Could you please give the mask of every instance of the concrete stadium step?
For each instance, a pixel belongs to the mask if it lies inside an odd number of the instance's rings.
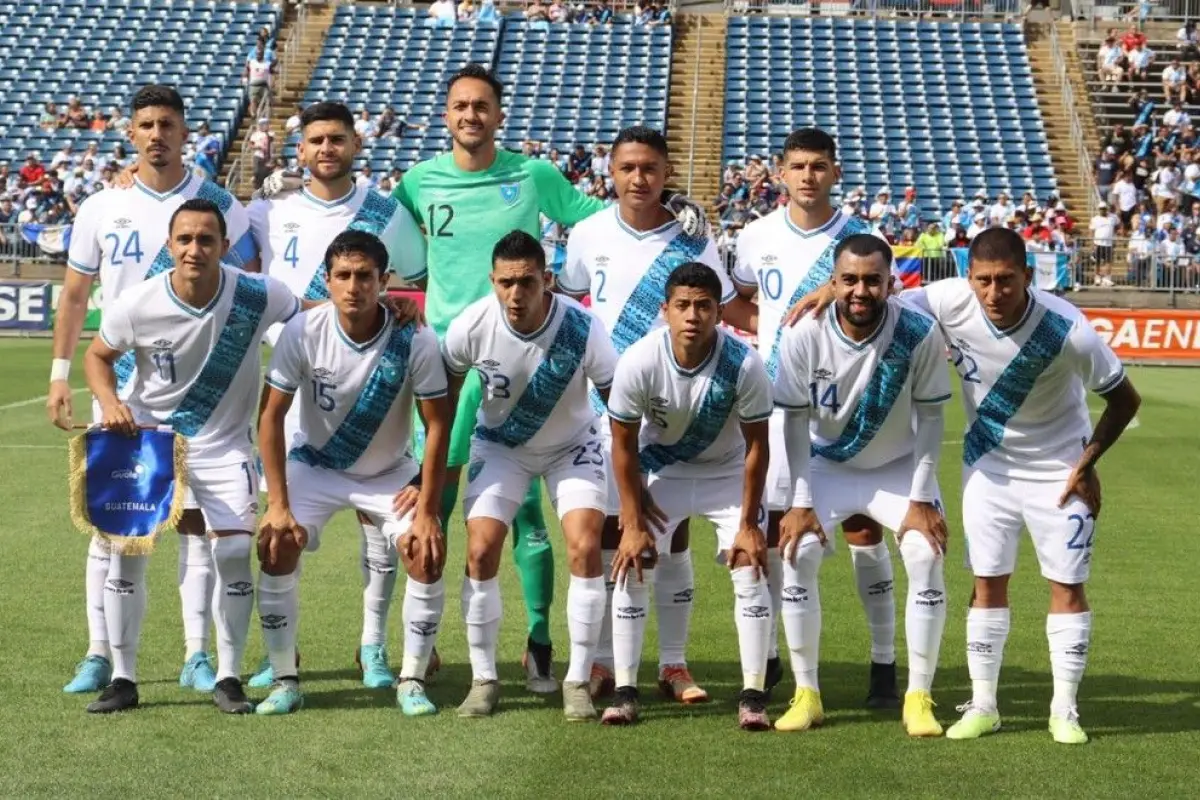
[[[680,14],[676,16],[671,69],[670,97],[668,104],[667,135],[677,172],[670,183],[673,188],[684,190],[712,211],[711,206],[719,190],[725,83],[725,48],[727,20],[723,14]]]

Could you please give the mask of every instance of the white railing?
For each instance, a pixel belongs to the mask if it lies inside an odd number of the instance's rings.
[[[1087,193],[1087,220],[1095,215],[1099,198],[1092,168],[1093,162],[1089,153],[1082,123],[1079,116],[1065,57],[1062,50],[1055,25],[1051,24],[1049,28],[1050,50],[1063,108],[1069,122],[1069,136],[1072,147],[1077,154],[1076,166],[1080,183]]]
[[[736,15],[759,14],[786,15],[792,14],[832,16],[862,16],[867,17],[901,15],[905,16],[968,19],[1014,19],[1028,7],[1028,0],[730,0],[724,0],[725,13]]]
[[[688,170],[686,186],[686,194],[690,197],[693,192],[693,182],[695,170],[695,153],[697,137],[698,102],[699,93],[700,61],[703,39],[704,15],[695,15],[697,33],[691,104],[692,103],[690,123],[688,165]]]

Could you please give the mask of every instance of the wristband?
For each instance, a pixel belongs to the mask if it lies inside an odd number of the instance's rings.
[[[71,363],[70,359],[54,358],[52,362],[50,381],[66,381],[69,377],[71,367]]]

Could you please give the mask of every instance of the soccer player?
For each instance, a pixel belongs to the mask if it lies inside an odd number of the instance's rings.
[[[438,512],[451,419],[445,372],[434,331],[411,322],[400,326],[377,300],[387,281],[389,250],[372,233],[351,229],[338,234],[326,250],[322,269],[332,302],[300,314],[285,326],[274,350],[266,378],[266,396],[260,422],[260,444],[268,491],[268,508],[260,530],[259,614],[276,684],[269,697],[256,707],[256,714],[284,714],[301,707],[296,654],[300,552],[318,549],[322,529],[336,511],[350,507],[363,509],[379,522],[385,550],[401,552],[408,575],[403,610],[406,649],[396,699],[404,715],[419,716],[437,711],[425,694],[423,679],[435,643],[444,603],[443,569],[445,548]],[[420,469],[408,453],[414,396],[428,429],[425,459]],[[421,491],[414,511],[400,516],[393,510],[394,500],[420,471]],[[300,439],[285,437],[285,419],[298,393]]]
[[[461,593],[473,678],[472,688],[459,709],[460,717],[490,716],[499,699],[495,652],[501,614],[498,568],[508,530],[533,478],[544,477],[566,540],[570,580],[567,601],[570,660],[562,686],[565,714],[569,721],[590,720],[596,715],[589,693],[589,678],[604,614],[605,591],[600,562],[600,539],[607,493],[603,448],[596,416],[587,398],[589,379],[606,397],[617,358],[602,323],[574,300],[547,291],[545,252],[537,239],[518,229],[500,239],[493,250],[493,294],[469,305],[451,324],[442,346],[453,394],[461,387],[468,371],[474,367],[486,388],[471,445],[464,505],[468,537],[467,572]]]
[[[181,158],[188,133],[183,100],[172,87],[148,84],[137,91],[131,101],[130,139],[140,158],[140,169],[127,188],[108,188],[84,200],[75,219],[60,302],[56,317],[47,412],[54,425],[69,430],[72,423],[72,393],[68,381],[70,367],[80,336],[94,282],[98,277],[103,287],[100,304],[105,314],[117,298],[146,279],[161,274],[173,265],[168,239],[168,221],[181,204],[193,198],[208,198],[220,209],[232,246],[224,256],[225,263],[253,270],[258,262],[243,206],[221,186],[188,173]],[[215,684],[215,674],[207,651],[213,590],[213,561],[200,514],[191,509],[180,522],[179,582],[186,650],[180,684],[211,693]],[[103,541],[94,538],[89,546],[85,582],[89,643],[88,652],[64,691],[74,693],[96,692],[108,685],[112,672],[109,639],[105,623],[105,581],[110,569],[110,552]],[[132,383],[133,357],[127,356],[117,363],[118,389],[125,392]],[[93,421],[100,421],[99,406],[93,402]]]
[[[735,597],[734,607],[744,684],[739,706],[739,724],[745,730],[764,730],[770,727],[765,705],[768,644],[775,627],[767,578],[767,544],[761,526],[767,519],[762,501],[768,464],[768,420],[772,412],[771,388],[761,359],[753,349],[717,327],[721,314],[722,285],[714,269],[693,261],[676,268],[668,278],[662,310],[668,324],[632,345],[620,359],[607,408],[611,418],[613,470],[619,491],[622,538],[614,562],[613,632],[617,690],[613,705],[603,714],[605,724],[631,724],[638,718],[637,673],[646,621],[649,585],[642,560],[647,557],[650,569],[674,526],[693,515],[705,516],[716,528],[719,554],[730,567]],[[661,525],[661,535],[650,532],[652,519]]]
[[[249,432],[257,393],[261,358],[258,344],[268,325],[290,319],[301,305],[282,283],[220,264],[229,247],[227,227],[219,206],[204,198],[193,198],[180,205],[168,222],[168,242],[174,268],[127,290],[105,310],[99,333],[84,356],[88,385],[101,405],[103,427],[132,434],[139,424],[167,425],[188,439],[187,485],[204,518],[204,536],[195,538],[210,550],[217,590],[212,598],[219,658],[213,700],[223,713],[251,712],[239,678],[254,596],[250,559],[251,539],[257,508],[257,478]],[[113,663],[113,680],[87,709],[95,714],[119,711],[138,706],[136,668],[141,626],[146,608],[146,556],[112,552],[107,576],[105,612]],[[127,351],[137,359],[133,384],[123,396],[118,394],[117,360]]]
[[[854,234],[836,244],[831,289],[837,301],[820,317],[805,319],[782,335],[774,391],[775,404],[785,410],[785,438],[794,498],[781,521],[780,549],[783,559],[783,622],[797,688],[788,712],[775,723],[776,730],[797,731],[820,725],[824,717],[817,678],[821,623],[818,571],[827,549],[824,529],[853,515],[864,514],[895,532],[909,581],[905,619],[910,671],[902,718],[909,736],[940,736],[943,730],[933,716],[931,690],[947,611],[943,568],[946,534],[936,474],[944,429],[943,404],[951,397],[944,341],[933,319],[890,296],[892,252],[888,243],[870,234]]]
[[[996,692],[1010,621],[1007,586],[1014,570],[1022,524],[1029,531],[1042,572],[1051,587],[1046,630],[1054,685],[1048,728],[1055,742],[1078,745],[1088,741],[1077,712],[1077,693],[1086,665],[1093,617],[1085,593],[1100,507],[1100,483],[1095,467],[1101,456],[1117,441],[1137,410],[1141,400],[1115,354],[1097,335],[1084,315],[1071,303],[1033,288],[1023,240],[1014,231],[998,228],[979,233],[970,247],[968,277],[948,279],[905,292],[903,297],[934,316],[942,328],[960,378],[968,422],[963,449],[963,515],[968,561],[976,580],[967,622],[967,661],[974,692],[961,720],[946,731],[949,739],[973,739],[1000,729]],[[1094,430],[1090,423],[1085,389],[1099,394],[1107,404]]]
[[[297,297],[315,302],[329,297],[323,260],[331,241],[347,228],[371,232],[383,241],[391,268],[407,275],[425,270],[425,241],[412,215],[395,200],[355,186],[352,174],[353,161],[362,147],[350,111],[340,103],[320,102],[309,105],[300,115],[299,157],[311,172],[311,180],[302,190],[252,200],[248,208],[251,230],[261,256],[263,271],[287,284]],[[363,684],[370,688],[389,688],[395,683],[386,652],[387,617],[396,580],[397,554],[367,515],[357,515],[362,532],[363,626],[357,660],[361,667]],[[267,660],[249,682],[252,687],[271,686],[275,679]],[[300,422],[300,404],[296,404],[286,422],[285,434],[289,444],[296,435]],[[275,344],[282,327],[278,326],[268,331],[268,343]]]
[[[690,237],[659,199],[672,172],[666,138],[659,132],[639,125],[621,130],[611,148],[611,167],[618,203],[578,223],[568,236],[565,265],[557,280],[558,289],[577,298],[591,295],[591,310],[604,324],[619,355],[657,326],[665,324],[660,310],[667,280],[676,267],[695,260],[714,269],[722,285],[723,319],[738,328],[750,329],[753,304],[736,294],[713,241],[705,235]],[[685,519],[654,571],[656,611],[659,628],[659,682],[666,694],[683,703],[706,702],[708,694],[695,683],[686,665],[685,651],[693,602],[694,574]],[[612,633],[607,614],[592,678],[593,697],[609,693],[613,685]],[[605,576],[609,575],[621,534],[617,525],[618,503],[615,484],[610,482],[608,517],[605,525],[602,555]],[[598,414],[605,413],[599,394],[593,391],[592,402]],[[610,452],[611,438],[607,424],[602,427],[606,452]],[[608,605],[612,602],[612,581],[606,582]]]
[[[737,259],[731,277],[744,297],[758,296],[757,335],[758,347],[772,381],[777,374],[781,321],[790,305],[829,281],[833,270],[833,251],[839,241],[861,232],[883,236],[867,221],[841,213],[830,202],[830,192],[841,179],[834,138],[818,128],[802,128],[791,133],[784,142],[782,170],[789,197],[789,204],[747,226],[737,240]],[[858,514],[843,522],[843,532],[848,542],[858,590],[871,634],[870,684],[866,705],[876,708],[898,707],[899,699],[896,686],[893,572],[889,553],[879,524]],[[772,595],[777,617],[781,616],[781,569],[776,548],[779,521],[791,502],[783,433],[785,415],[777,408],[770,424],[772,441],[766,500],[769,508],[768,538],[772,546]]]

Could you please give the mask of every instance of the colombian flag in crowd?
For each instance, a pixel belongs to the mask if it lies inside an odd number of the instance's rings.
[[[922,260],[920,247],[907,245],[893,247],[895,266],[904,288],[913,288],[920,287],[922,282],[921,275]]]

